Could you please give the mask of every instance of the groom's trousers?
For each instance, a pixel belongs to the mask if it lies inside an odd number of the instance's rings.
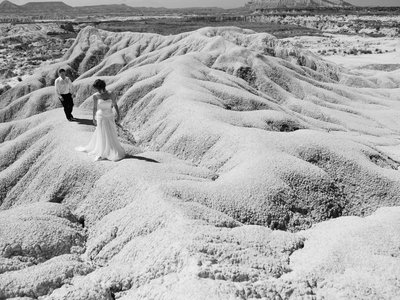
[[[73,107],[74,105],[71,93],[67,93],[69,94],[61,94],[62,99],[64,99],[61,102],[64,108],[64,111],[67,119],[70,120],[73,118],[72,113]]]

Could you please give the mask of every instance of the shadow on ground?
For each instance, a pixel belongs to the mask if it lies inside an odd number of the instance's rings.
[[[76,122],[81,125],[93,125],[93,121],[90,119],[86,119],[74,118],[74,122]]]
[[[127,154],[124,159],[132,159],[141,160],[153,163],[160,163],[159,161],[149,158],[141,156]]]

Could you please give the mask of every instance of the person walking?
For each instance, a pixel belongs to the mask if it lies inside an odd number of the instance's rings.
[[[58,71],[59,76],[55,81],[55,85],[56,93],[64,108],[64,110],[66,117],[68,121],[73,121],[74,118],[72,114],[73,107],[74,105],[72,97],[72,83],[69,77],[66,76],[66,72],[63,68]]]
[[[106,84],[102,79],[97,79],[92,86],[98,91],[93,96],[93,123],[96,127],[96,128],[87,146],[74,148],[78,151],[86,152],[96,160],[94,161],[106,159],[113,161],[117,161],[123,159],[126,154],[118,139],[116,127],[116,123],[119,123],[120,119],[120,114],[116,99],[116,95],[106,89]],[[113,112],[114,107],[116,114],[116,120]]]

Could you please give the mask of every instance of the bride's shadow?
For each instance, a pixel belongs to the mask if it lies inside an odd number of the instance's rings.
[[[160,163],[159,161],[149,158],[141,156],[134,155],[128,154],[122,159],[133,159],[140,160],[153,163]]]

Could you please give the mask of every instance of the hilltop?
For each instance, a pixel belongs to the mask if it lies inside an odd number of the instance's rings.
[[[61,1],[56,1],[52,2],[29,2],[21,6],[24,12],[37,13],[45,13],[49,12],[56,13],[68,13],[75,10],[74,9],[74,8],[68,5]]]
[[[74,8],[68,5],[61,1],[47,2],[29,2],[23,5],[17,5],[7,0],[0,3],[0,13],[3,14],[13,13],[14,14],[34,14],[43,13],[41,14],[48,13],[63,13],[61,12],[69,13],[75,10]]]
[[[0,12],[3,13],[16,13],[20,12],[23,8],[7,0],[4,0],[4,1],[0,3]]]

